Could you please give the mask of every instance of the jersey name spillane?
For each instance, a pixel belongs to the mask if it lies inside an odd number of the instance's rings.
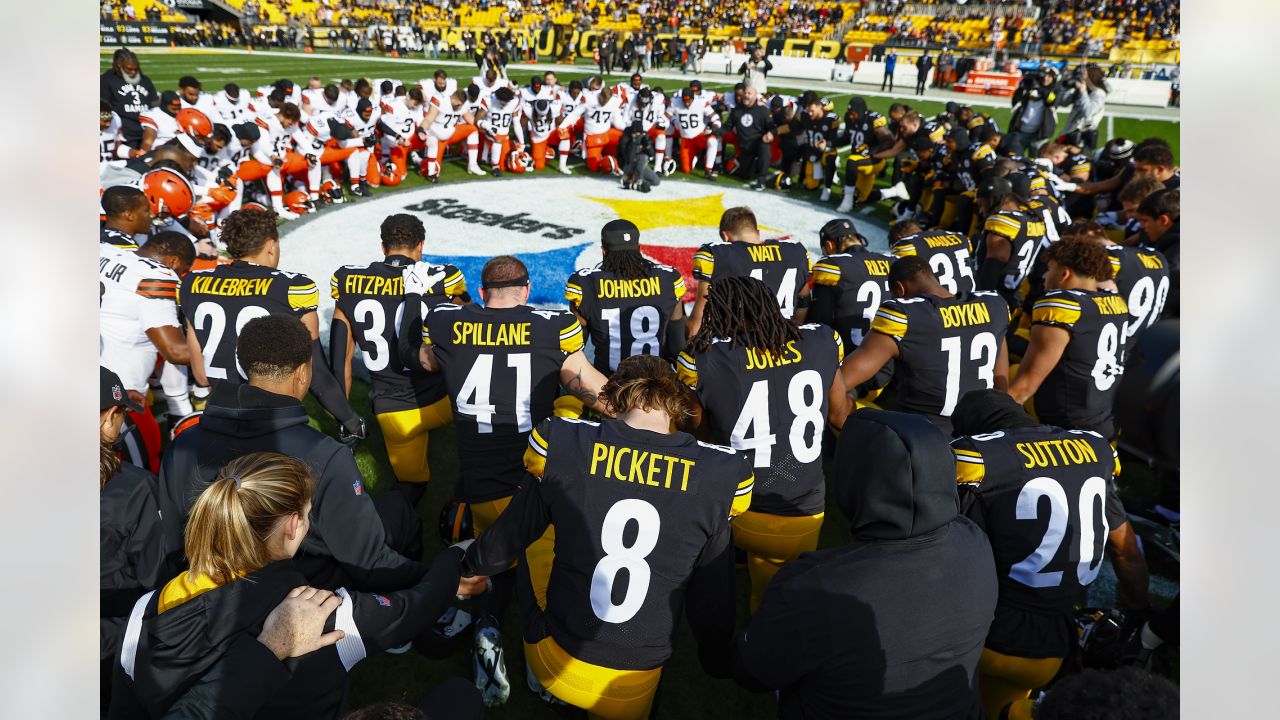
[[[661,355],[664,347],[666,327],[676,305],[685,293],[684,280],[678,271],[665,265],[653,264],[646,278],[621,278],[599,267],[580,270],[568,279],[564,294],[570,305],[585,321],[595,352],[594,365],[606,376],[612,373],[623,359],[635,355]]]
[[[899,408],[905,411],[949,417],[960,397],[971,391],[994,388],[994,373],[1001,343],[1005,335],[1010,317],[1007,304],[994,292],[979,291],[941,299],[933,295],[888,300],[881,305],[871,326],[872,330],[889,336],[898,343],[899,357],[894,370],[899,390]]]
[[[696,279],[709,282],[722,277],[752,277],[762,281],[775,293],[784,317],[793,317],[802,291],[808,283],[811,266],[810,255],[801,243],[787,239],[770,239],[758,243],[718,241],[701,246],[694,256],[692,272]]]
[[[726,340],[714,342],[705,352],[681,352],[677,362],[677,372],[684,383],[696,391],[702,403],[711,440],[748,453],[753,459],[757,481],[752,510],[786,516],[812,515],[823,511],[825,497],[821,459],[821,444],[828,405],[827,393],[843,356],[843,344],[838,334],[829,326],[814,324],[802,326],[800,340],[791,341],[781,357],[760,349],[743,347]]]
[[[559,381],[559,371],[566,357],[583,347],[583,334],[578,318],[566,311],[536,310],[527,306],[501,309],[446,303],[431,308],[422,327],[423,343],[429,345],[440,365],[452,400],[460,461],[460,500],[480,502],[510,495],[521,480],[524,445],[533,425],[551,415]]]
[[[745,454],[699,442],[685,433],[661,434],[632,429],[619,421],[588,422],[551,417],[530,433],[525,465],[539,480],[539,492],[555,523],[556,551],[547,594],[547,629],[574,658],[612,668],[645,670],[662,665],[672,654],[679,615],[689,577],[708,541],[726,529],[730,517],[747,509],[752,493],[753,471]]]
[[[238,261],[208,270],[190,272],[183,280],[179,294],[179,301],[183,314],[194,330],[200,345],[207,376],[212,379],[242,382],[247,379],[236,358],[236,344],[240,330],[252,319],[275,313],[285,313],[301,317],[316,310],[318,306],[318,291],[314,281],[303,275],[281,271],[242,261]]]

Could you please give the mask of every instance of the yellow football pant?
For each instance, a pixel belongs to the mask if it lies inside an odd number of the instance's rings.
[[[885,168],[886,160],[879,160],[875,164],[871,165],[862,166],[855,168],[856,178],[853,184],[857,190],[857,195],[859,202],[865,202],[868,197],[874,188],[875,180],[879,173]],[[848,182],[846,177],[845,183],[847,186]]]
[[[751,581],[750,609],[754,613],[758,608],[766,588],[774,576],[783,566],[803,553],[816,550],[825,513],[809,516],[781,516],[747,510],[731,522],[734,545],[747,552],[748,570]]]
[[[1025,658],[1006,655],[984,648],[979,662],[979,690],[988,718],[999,718],[1002,709],[1011,704],[1010,718],[1029,718],[1031,703],[1029,699],[1031,691],[1047,684],[1056,676],[1064,660],[1060,657],[1044,658]]]
[[[511,495],[497,499],[478,503],[470,504],[472,515],[472,524],[474,531],[477,536],[485,529],[493,524],[510,503]]]
[[[430,469],[428,459],[429,432],[453,421],[449,398],[446,397],[426,407],[386,413],[378,413],[376,417],[383,434],[388,455],[395,475],[400,482],[425,483],[430,481]]]
[[[566,703],[586,710],[591,718],[614,720],[642,720],[649,716],[662,669],[661,667],[649,670],[619,670],[596,665],[573,658],[549,636],[534,644],[525,643],[526,660],[535,677],[548,692]]]

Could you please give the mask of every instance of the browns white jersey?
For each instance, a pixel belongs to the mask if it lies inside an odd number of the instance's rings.
[[[157,350],[146,334],[147,329],[171,326],[179,327],[176,302],[179,279],[173,271],[159,262],[140,256],[133,251],[120,249],[105,243],[100,243],[99,275],[102,291],[100,306],[101,363],[118,374],[126,389],[146,392],[148,379],[155,369]]]
[[[354,129],[354,136],[363,139],[367,138],[372,135],[377,124],[380,115],[378,107],[374,106],[372,112],[368,121],[363,120],[353,107],[348,107],[336,116]]]
[[[580,91],[576,97],[572,96],[568,90],[563,90],[558,93],[557,99],[561,107],[563,116],[568,116],[573,114],[579,106],[586,102],[588,97],[585,91]]]
[[[423,94],[425,100],[430,101],[434,96],[444,101],[457,92],[457,79],[452,77],[446,79],[444,90],[438,90],[435,85],[434,78],[429,78],[421,80],[418,84]]]
[[[691,139],[703,135],[709,128],[719,125],[719,118],[707,101],[699,97],[695,97],[686,105],[682,96],[676,96],[671,99],[669,115],[671,119],[671,124],[675,126],[682,138]]]
[[[521,86],[519,96],[522,101],[523,110],[526,117],[531,116],[531,107],[533,102],[539,99],[543,99],[554,102],[558,98],[559,92],[555,89],[545,85],[536,93],[532,92],[531,88],[527,86]]]
[[[332,104],[325,96],[322,88],[302,90],[303,103],[301,109],[304,113],[311,114],[322,112],[337,113],[347,106],[343,95],[340,91],[338,97]]]
[[[495,136],[505,136],[510,133],[513,122],[520,111],[521,100],[518,94],[505,104],[499,102],[495,96],[491,95],[481,99],[480,104],[484,108],[486,117],[491,133]]]
[[[191,103],[180,97],[181,108],[186,109],[197,109],[208,117],[211,122],[218,122],[219,114],[213,95],[201,92],[198,96],[195,103]]]
[[[108,161],[127,158],[128,148],[122,144],[122,124],[118,114],[112,111],[110,124],[104,129],[100,129],[100,161]]]
[[[157,106],[139,114],[139,121],[144,128],[149,128],[157,132],[152,147],[157,148],[171,140],[182,131],[175,117],[168,114]]]
[[[558,122],[562,112],[561,105],[557,102],[552,102],[546,115],[540,116],[533,114],[529,114],[529,126],[532,143],[539,143],[547,141],[556,131]]]
[[[231,99],[223,89],[213,95],[213,102],[216,114],[209,119],[215,122],[220,122],[229,126],[252,119],[251,106],[247,91],[242,90],[236,99]]]
[[[445,141],[453,134],[458,126],[466,122],[466,115],[474,112],[470,103],[464,103],[455,108],[450,97],[432,97],[429,102],[438,109],[429,129],[430,134]],[[478,103],[473,108],[481,107]]]
[[[633,96],[627,105],[624,114],[624,124],[628,126],[637,121],[641,122],[643,129],[648,131],[655,127],[665,130],[668,125],[665,104],[661,96],[654,95],[648,105],[642,107],[638,103],[638,96]]]
[[[616,94],[603,104],[596,98],[590,95],[587,101],[579,106],[562,120],[560,127],[565,128],[572,127],[580,117],[585,121],[584,130],[585,134],[590,135],[602,134],[614,128],[622,129],[623,125],[622,100]]]
[[[398,98],[390,107],[390,112],[385,112],[382,119],[384,124],[392,129],[396,134],[405,139],[411,139],[425,117],[425,109],[423,105],[410,109],[402,98]]]

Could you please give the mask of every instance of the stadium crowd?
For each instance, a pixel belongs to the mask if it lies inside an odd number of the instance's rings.
[[[433,677],[418,710],[427,717],[474,718],[511,695],[504,649],[524,644],[527,687],[562,716],[648,717],[685,613],[703,673],[776,698],[779,717],[1079,718],[1080,708],[1113,703],[1129,718],[1176,717],[1176,688],[1146,668],[1162,645],[1177,643],[1178,606],[1152,607],[1146,561],[1117,490],[1117,396],[1126,368],[1141,361],[1142,337],[1179,312],[1179,168],[1166,141],[1097,140],[1090,101],[1102,71],[1089,65],[1067,80],[1036,74],[1015,98],[1014,128],[954,102],[933,118],[898,103],[882,116],[856,96],[840,109],[813,92],[792,98],[743,83],[731,91],[651,86],[640,73],[612,86],[597,77],[562,85],[552,71],[517,86],[490,57],[474,78],[280,80],[259,88],[206,88],[192,75],[161,92],[123,48],[101,80],[101,292],[102,704],[105,717],[344,717],[348,672],[374,653],[468,651],[475,682]],[[450,162],[477,176],[542,170],[609,175],[643,193],[672,175],[737,176],[755,190],[806,188],[830,214],[815,262],[800,242],[765,238],[751,208],[730,208],[692,262],[695,301],[686,309],[684,276],[641,255],[637,224],[618,218],[599,231],[603,262],[565,278],[566,312],[529,307],[530,273],[517,257],[497,254],[476,278],[421,259],[431,233],[415,215],[391,214],[379,226],[383,261],[334,269],[329,347],[319,340],[319,287],[282,256],[278,225],[323,205],[358,201],[417,172],[434,184]],[[454,501],[440,511],[445,550],[426,563],[418,508],[429,480],[428,433],[453,422],[460,470]],[[1116,574],[1120,607],[1106,649],[1084,647],[1089,662],[1123,669],[1081,671],[1075,607],[1107,558]],[[351,455],[372,421],[381,428],[396,483],[374,496]],[[890,255],[871,251],[850,213],[877,202],[891,206]],[[828,504],[853,523],[846,545],[816,549]],[[370,373],[372,414],[349,403],[355,355]],[[310,393],[338,423],[337,439],[311,428],[303,401]],[[744,556],[751,617],[735,617],[735,549]],[[1055,97],[1074,93],[1076,120],[1058,135]],[[498,623],[515,595],[523,636],[504,637]]]

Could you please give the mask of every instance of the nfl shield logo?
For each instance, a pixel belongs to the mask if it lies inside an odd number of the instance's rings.
[[[380,606],[389,607],[391,602],[385,597],[380,595],[374,594],[373,596],[376,600]]]
[[[353,489],[356,495],[362,495],[362,481],[357,481],[353,483]]]
[[[122,400],[123,394],[120,386],[117,385],[112,387],[113,398],[117,401]]]

